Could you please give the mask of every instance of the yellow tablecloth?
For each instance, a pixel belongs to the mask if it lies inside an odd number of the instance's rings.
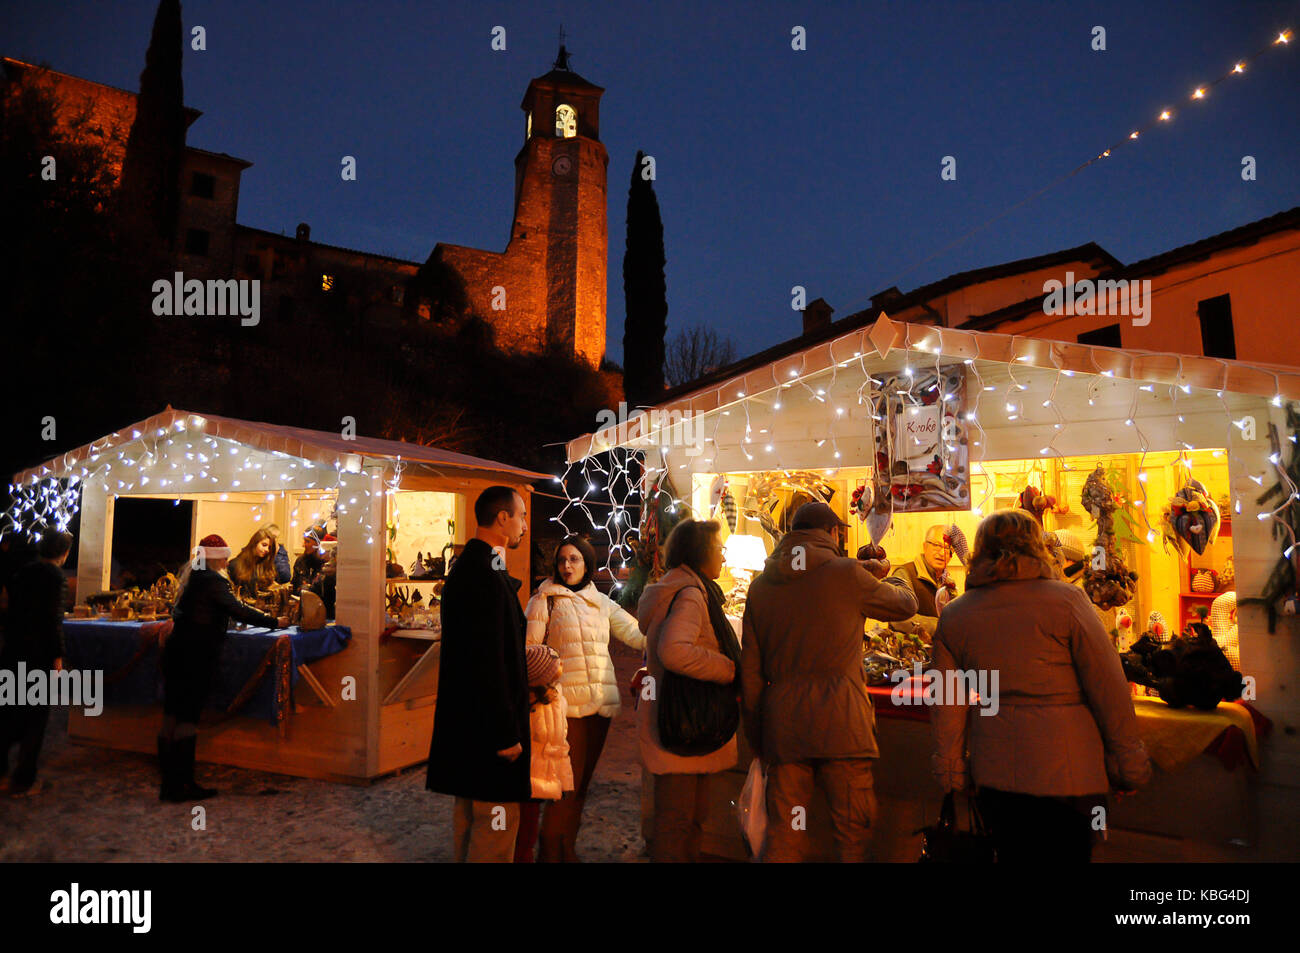
[[[1154,763],[1164,771],[1175,771],[1193,761],[1227,728],[1236,727],[1243,732],[1252,766],[1259,768],[1258,743],[1253,718],[1244,706],[1222,701],[1213,712],[1193,709],[1173,709],[1160,699],[1135,697],[1133,701],[1141,736]]]

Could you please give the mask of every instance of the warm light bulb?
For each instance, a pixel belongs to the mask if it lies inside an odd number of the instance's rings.
[[[1195,89],[1192,99],[1202,99],[1205,97],[1206,93],[1205,89],[1202,87]]]
[[[1171,112],[1168,110],[1163,110],[1159,116],[1160,121],[1168,121],[1171,117]]]

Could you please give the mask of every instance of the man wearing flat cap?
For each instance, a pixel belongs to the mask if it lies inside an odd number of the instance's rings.
[[[861,658],[865,619],[902,620],[916,613],[916,599],[901,579],[887,578],[888,564],[880,560],[860,561],[843,555],[845,525],[826,503],[807,503],[795,512],[791,531],[784,536],[749,589],[743,623],[741,670],[743,723],[750,748],[767,766],[766,804],[768,819],[763,861],[801,861],[809,841],[807,828],[792,826],[793,808],[811,805],[814,785],[825,791],[838,858],[849,863],[866,860],[875,806],[870,760],[879,756]]]

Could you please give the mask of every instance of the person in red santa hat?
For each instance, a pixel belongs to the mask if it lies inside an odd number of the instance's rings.
[[[176,803],[213,797],[218,791],[196,784],[194,774],[198,722],[208,695],[231,617],[247,624],[274,629],[288,627],[288,618],[276,618],[244,604],[237,599],[224,572],[231,553],[223,537],[212,533],[201,540],[188,567],[187,577],[173,612],[174,627],[163,648],[161,665],[164,683],[164,720],[157,741],[161,777],[160,800]]]

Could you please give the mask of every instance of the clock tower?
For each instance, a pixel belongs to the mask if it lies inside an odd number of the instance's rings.
[[[508,253],[518,250],[541,265],[536,276],[543,284],[536,291],[540,309],[544,315],[544,346],[573,352],[597,366],[605,351],[608,247],[607,210],[607,175],[608,155],[599,138],[599,103],[604,90],[571,71],[563,44],[551,71],[530,81],[520,106],[525,114],[525,142],[516,157],[514,212]]]

